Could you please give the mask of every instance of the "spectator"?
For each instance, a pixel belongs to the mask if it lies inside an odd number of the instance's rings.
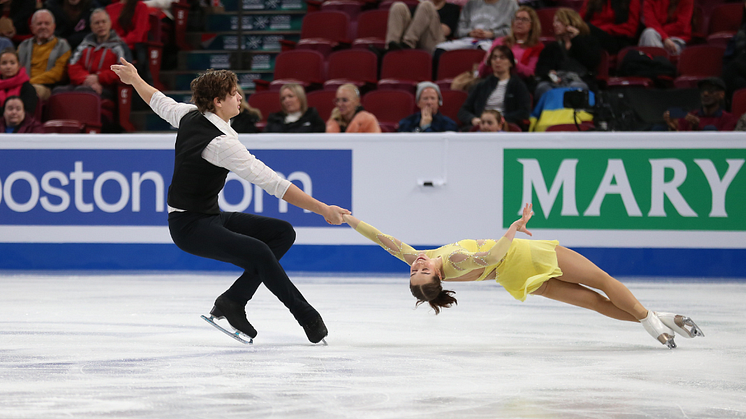
[[[406,4],[401,2],[394,3],[390,9],[389,13],[386,36],[386,45],[389,50],[418,48],[432,53],[437,44],[444,42],[456,32],[460,10],[459,6],[449,3],[444,0],[422,0],[416,7],[413,16]]]
[[[66,75],[66,67],[71,55],[70,47],[66,40],[54,36],[55,24],[54,18],[50,11],[42,9],[33,14],[31,24],[33,37],[25,40],[19,45],[18,52],[20,62],[25,68],[30,78],[31,83],[37,91],[39,98],[43,100],[47,100],[51,92],[51,87],[62,82]]]
[[[746,2],[744,2],[744,9],[742,13],[742,21],[740,26],[735,35],[729,41],[723,59],[723,79],[727,87],[726,96],[729,102],[735,91],[746,87]]]
[[[691,22],[693,11],[693,0],[644,0],[643,9],[644,22],[646,29],[642,32],[638,46],[649,46],[665,48],[670,55],[678,55],[685,46],[691,39],[691,33],[692,29]]]
[[[509,35],[511,27],[511,22],[518,8],[516,0],[469,0],[461,12],[455,37],[457,39],[437,44],[435,48],[444,51],[462,49],[475,49],[480,48],[487,51],[495,38]]]
[[[248,105],[246,98],[245,93],[241,87],[236,88],[242,99],[240,103],[240,111],[238,115],[232,118],[230,123],[232,128],[238,133],[248,133],[252,134],[260,132],[256,125],[262,118],[262,114],[261,111]]]
[[[530,79],[534,75],[535,69],[540,53],[544,49],[544,45],[540,40],[542,30],[538,15],[533,8],[526,6],[522,6],[516,11],[511,28],[511,33],[504,37],[497,38],[490,48],[490,52],[496,45],[507,45],[512,51],[516,60],[516,65],[515,74],[526,80]],[[479,77],[486,77],[492,71],[487,60],[489,53],[488,51],[479,67]]]
[[[479,117],[485,109],[498,109],[502,114],[506,121],[515,123],[524,127],[531,111],[531,101],[529,92],[524,82],[516,75],[512,74],[515,67],[515,60],[511,49],[504,45],[498,45],[491,51],[489,59],[493,73],[475,86],[458,112],[459,119],[468,126],[477,126],[481,122]]]
[[[31,35],[32,31],[29,22],[36,9],[36,4],[35,0],[0,0],[0,35],[9,38],[13,38],[19,36]]]
[[[93,32],[85,37],[75,52],[70,62],[68,69],[71,82],[76,89],[93,90],[103,98],[111,100],[116,100],[116,88],[119,78],[109,67],[114,64],[119,64],[121,57],[131,61],[129,49],[112,28],[112,24],[108,14],[103,8],[97,8],[90,16],[90,26]]]
[[[149,30],[149,19],[147,6],[139,0],[123,0],[113,3],[106,7],[106,10],[109,15],[112,22],[112,28],[127,45],[131,51],[136,51],[136,44],[147,41],[147,34]]]
[[[281,87],[279,94],[279,98],[282,111],[270,114],[268,117],[266,126],[263,132],[290,133],[321,133],[326,131],[326,125],[314,107],[308,107],[306,96],[303,87],[298,84],[286,84]]]
[[[335,102],[336,106],[332,111],[329,119],[326,124],[326,133],[338,133],[342,132],[351,133],[380,133],[381,131],[378,121],[374,115],[364,110],[360,103],[360,96],[358,88],[351,84],[343,84],[337,89]]]
[[[109,15],[112,22],[112,28],[127,45],[132,53],[134,60],[134,64],[138,72],[148,83],[152,83],[152,76],[149,70],[148,63],[148,53],[146,44],[148,31],[150,27],[148,7],[139,0],[122,0],[112,2],[110,5],[106,6],[106,10]]]
[[[3,116],[0,120],[0,132],[7,133],[44,133],[42,125],[36,120],[32,114],[26,114],[23,101],[19,96],[11,96],[6,99],[3,108]]]
[[[725,83],[720,79],[715,77],[711,77],[700,81],[698,85],[700,90],[702,108],[688,113],[684,118],[675,119],[671,117],[669,110],[664,113],[664,119],[670,130],[677,131],[701,131],[705,130],[728,131],[733,131],[737,122],[737,118],[733,115],[725,111],[723,107],[725,96]]]
[[[534,99],[537,103],[544,93],[556,87],[572,87],[586,89],[593,87],[595,75],[594,71],[600,63],[602,50],[598,42],[590,33],[590,29],[577,12],[568,8],[561,8],[555,13],[553,25],[556,41],[548,44],[540,54],[535,70],[536,76],[539,81],[534,93]]]
[[[616,54],[622,49],[628,46],[635,45],[640,15],[640,0],[586,0],[580,10],[580,14],[588,24],[592,36],[598,40],[602,48],[612,55]]]
[[[11,47],[0,52],[0,105],[4,104],[6,98],[13,96],[20,96],[24,104],[24,108],[32,112],[36,110],[38,99],[36,91],[29,81],[25,68],[20,67],[17,52]]]
[[[439,108],[442,104],[442,96],[438,85],[431,82],[422,82],[417,85],[416,95],[417,105],[420,111],[409,116],[403,119],[399,122],[398,132],[435,132],[458,131],[458,126],[453,120],[438,112]]]
[[[8,38],[3,36],[0,36],[0,51],[2,51],[9,48],[15,49],[13,42]]]
[[[76,50],[85,37],[91,33],[90,20],[92,11],[100,6],[96,0],[45,0],[45,7],[55,16],[56,28],[55,35],[59,37],[67,40],[72,50]]]
[[[486,110],[481,114],[478,132],[504,132],[507,124],[501,113],[497,110],[493,109],[488,109],[490,110]]]

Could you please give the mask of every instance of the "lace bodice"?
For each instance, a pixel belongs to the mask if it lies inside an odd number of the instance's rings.
[[[356,229],[359,233],[382,247],[392,255],[411,265],[419,253],[424,253],[431,258],[440,257],[443,262],[443,268],[445,276],[444,280],[460,277],[468,273],[479,269],[485,271],[475,280],[482,280],[487,278],[494,279],[497,266],[501,263],[511,245],[511,241],[504,237],[496,241],[491,239],[479,240],[466,239],[434,249],[424,250],[418,250],[392,236],[383,233],[374,227],[361,221]]]

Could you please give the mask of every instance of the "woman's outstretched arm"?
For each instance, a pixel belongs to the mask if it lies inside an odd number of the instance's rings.
[[[515,236],[516,232],[522,232],[532,237],[532,233],[526,229],[526,224],[531,218],[533,214],[532,207],[532,203],[528,203],[524,206],[522,217],[511,224],[510,228],[506,232],[503,237],[504,237],[512,241]]]
[[[407,244],[400,241],[392,236],[383,233],[374,227],[364,222],[349,214],[343,214],[342,217],[344,221],[359,233],[388,251],[392,255],[396,257],[410,265],[416,258],[418,251]]]

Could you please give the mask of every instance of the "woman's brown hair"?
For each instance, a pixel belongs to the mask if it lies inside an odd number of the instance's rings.
[[[215,110],[213,99],[217,98],[222,101],[227,95],[232,94],[237,90],[237,76],[232,71],[226,70],[216,70],[210,69],[193,80],[190,85],[192,92],[192,101],[198,108],[200,112],[214,112]]]
[[[514,20],[520,11],[528,13],[531,20],[531,28],[528,35],[528,38],[524,44],[525,47],[532,47],[540,43],[540,38],[542,30],[540,20],[536,11],[532,8],[528,6],[520,6],[516,12],[515,11]],[[510,34],[504,38],[503,44],[511,48],[516,42],[515,36],[511,30]]]
[[[117,20],[121,28],[127,33],[134,29],[135,25],[133,21],[137,4],[141,0],[126,0],[124,5]]]
[[[431,282],[421,285],[414,285],[410,284],[410,290],[412,294],[417,300],[416,307],[425,302],[427,302],[434,311],[437,316],[442,308],[448,308],[457,303],[457,299],[452,296],[456,293],[450,290],[443,290],[440,279],[436,276],[434,276]]]
[[[555,13],[555,18],[565,26],[572,26],[579,30],[579,35],[585,36],[590,34],[590,30],[588,26],[579,14],[574,10],[570,8],[559,8]]]

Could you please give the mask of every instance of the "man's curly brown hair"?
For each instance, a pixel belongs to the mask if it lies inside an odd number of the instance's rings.
[[[236,74],[228,70],[218,70],[210,69],[200,75],[191,82],[190,87],[192,91],[192,97],[191,101],[197,106],[200,112],[214,112],[215,108],[213,100],[216,98],[222,100],[228,95],[236,91],[238,82]]]

